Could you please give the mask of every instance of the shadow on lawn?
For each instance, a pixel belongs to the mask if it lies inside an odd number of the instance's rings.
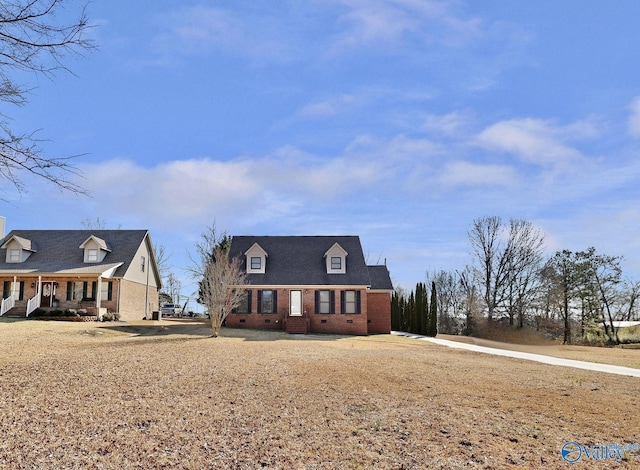
[[[124,324],[106,324],[98,328],[141,337],[168,336],[175,335],[204,337],[211,336],[211,329],[208,321],[204,320],[182,319],[170,320],[128,323]]]
[[[147,323],[141,322],[126,324],[107,324],[98,328],[126,334],[137,337],[166,337],[176,335],[203,338],[212,337],[212,331],[209,321],[205,319],[182,319],[168,319],[160,322],[152,321]],[[259,330],[223,327],[220,333],[219,338],[235,338],[247,341],[263,341],[306,340],[324,341],[342,339],[350,336],[322,334],[292,335],[280,330]]]

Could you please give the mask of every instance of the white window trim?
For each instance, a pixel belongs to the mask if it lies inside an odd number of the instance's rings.
[[[22,258],[22,250],[13,248],[8,250],[7,255],[7,262],[10,263],[20,263]]]
[[[256,243],[244,253],[246,257],[245,263],[246,265],[246,274],[266,274],[266,260],[268,256],[262,247]],[[252,268],[251,262],[252,258],[260,258],[260,269]]]

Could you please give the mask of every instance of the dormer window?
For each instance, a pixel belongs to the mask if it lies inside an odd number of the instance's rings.
[[[92,235],[84,241],[79,247],[84,250],[84,256],[83,258],[85,263],[95,263],[102,262],[106,256],[111,251],[105,240],[102,239],[94,235]]]
[[[327,274],[346,274],[346,256],[349,254],[336,242],[330,249],[325,252],[324,256],[326,260],[326,266]]]
[[[21,263],[26,261],[32,253],[37,252],[35,245],[29,240],[13,234],[0,248],[6,249],[6,255],[5,262],[10,263]]]
[[[19,249],[10,249],[8,255],[8,260],[6,260],[10,263],[16,263],[20,262],[20,258],[21,250]]]
[[[87,252],[87,261],[90,262],[97,262],[98,260],[98,250],[96,249],[88,249]]]
[[[245,252],[246,260],[246,272],[249,274],[265,274],[266,270],[266,260],[268,256],[266,252],[256,242],[251,248]]]

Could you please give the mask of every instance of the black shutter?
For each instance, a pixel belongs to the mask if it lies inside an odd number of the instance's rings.
[[[21,281],[19,285],[19,296],[18,300],[20,300],[20,301],[24,299],[24,289],[25,285],[24,281]]]
[[[233,309],[232,307],[231,313],[238,313],[238,307],[234,307]],[[233,293],[237,292],[234,290],[236,289],[232,290]]]
[[[93,281],[92,284],[92,291],[91,300],[95,300],[97,297],[96,293],[97,287],[97,281]]]
[[[87,299],[88,287],[88,282],[84,281],[83,284],[82,300],[86,300]]]
[[[247,290],[247,313],[251,313],[252,309],[252,290]]]
[[[113,283],[114,282],[110,281],[108,283],[108,290],[107,297],[107,301],[112,301],[113,291]]]
[[[257,294],[258,294],[257,298],[258,302],[257,309],[257,313],[262,313],[262,291],[260,290],[258,290]]]
[[[331,290],[330,293],[330,300],[329,313],[331,314],[335,314],[336,309],[335,308],[335,291]]]
[[[316,314],[320,313],[319,310],[319,292],[317,289],[315,292],[315,312]]]
[[[341,314],[344,314],[345,312],[345,293],[344,291],[340,291],[340,306]]]
[[[273,304],[272,313],[276,313],[278,312],[277,303],[277,290],[273,290],[272,293],[273,293],[272,296]]]
[[[359,314],[361,313],[361,291],[356,291],[356,313]]]
[[[72,300],[72,289],[73,283],[70,281],[68,281],[67,284],[67,293],[66,300],[68,301]]]
[[[3,286],[3,299],[8,298],[10,294],[10,281],[4,281]]]

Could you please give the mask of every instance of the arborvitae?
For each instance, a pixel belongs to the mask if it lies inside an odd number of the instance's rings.
[[[408,321],[408,327],[406,331],[412,333],[416,333],[418,326],[418,321],[416,313],[414,292],[411,292],[407,303],[406,310],[406,314]]]
[[[425,332],[427,320],[424,313],[425,313],[427,306],[425,305],[424,286],[422,283],[417,283],[415,291],[415,306],[417,322],[415,333],[423,335]]]
[[[434,337],[437,335],[437,298],[435,282],[432,282],[432,286],[431,299],[429,311],[429,320],[426,335]]]
[[[405,316],[404,318],[406,301],[405,297],[398,292],[394,291],[392,295],[391,304],[391,318],[392,330],[397,331],[404,331],[406,327]]]

